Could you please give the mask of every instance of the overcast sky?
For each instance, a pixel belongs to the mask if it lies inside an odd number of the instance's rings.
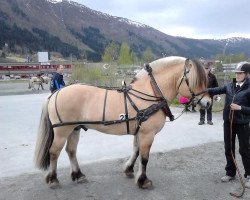
[[[73,0],[90,8],[96,10],[115,16],[123,17],[138,22],[148,25],[169,35],[200,39],[222,39],[232,37],[245,37],[250,38],[250,0]]]

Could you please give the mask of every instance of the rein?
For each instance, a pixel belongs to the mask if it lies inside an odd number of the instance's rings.
[[[231,192],[230,193],[231,196],[239,198],[243,196],[245,192],[246,187],[239,169],[237,163],[237,162],[233,153],[232,148],[232,142],[233,126],[234,110],[230,109],[229,118],[230,116],[230,143],[231,153],[232,159],[236,168],[236,170],[240,179],[240,184],[241,182],[242,189],[241,193],[238,194]],[[235,96],[235,94],[232,101],[232,103],[233,103]]]

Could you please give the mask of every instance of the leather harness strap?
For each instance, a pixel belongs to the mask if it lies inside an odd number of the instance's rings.
[[[150,64],[146,64],[145,67],[146,72],[147,70],[149,77],[150,75],[151,81],[152,82],[150,82],[154,92],[156,95],[157,96],[163,99],[164,102],[165,100],[165,106],[161,108],[165,114],[165,115],[169,117],[170,121],[174,121],[174,117],[169,107],[167,100],[163,95],[163,94],[160,89],[152,73],[152,68],[148,65]]]

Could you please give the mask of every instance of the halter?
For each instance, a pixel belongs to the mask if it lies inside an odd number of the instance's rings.
[[[187,58],[185,62],[184,68],[184,72],[181,80],[179,85],[178,85],[177,89],[178,91],[184,79],[188,87],[189,91],[191,95],[191,99],[189,100],[188,105],[198,96],[201,94],[203,94],[202,97],[199,99],[198,100],[196,104],[196,105],[203,99],[205,95],[203,93],[205,92],[203,92],[195,94],[191,88],[189,82],[187,75],[188,73],[189,75],[190,70],[186,70],[188,69],[187,64],[189,63],[189,59]]]

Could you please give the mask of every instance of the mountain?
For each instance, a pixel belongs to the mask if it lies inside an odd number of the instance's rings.
[[[63,1],[53,0],[0,0],[0,49],[4,48],[6,43],[11,51],[24,53],[42,51],[51,51],[60,52],[63,56],[67,57],[71,55],[81,58],[85,58],[95,61],[99,61],[107,44],[113,41],[119,44],[126,42],[139,58],[149,46],[157,57],[161,57],[164,55],[177,55],[192,58],[210,58],[218,54],[226,53],[227,54],[237,54],[243,52],[250,57],[250,40],[243,38],[232,38],[224,40],[201,40],[170,36],[146,25],[138,23],[128,19],[113,16],[93,10],[85,6],[72,1],[62,0]]]

